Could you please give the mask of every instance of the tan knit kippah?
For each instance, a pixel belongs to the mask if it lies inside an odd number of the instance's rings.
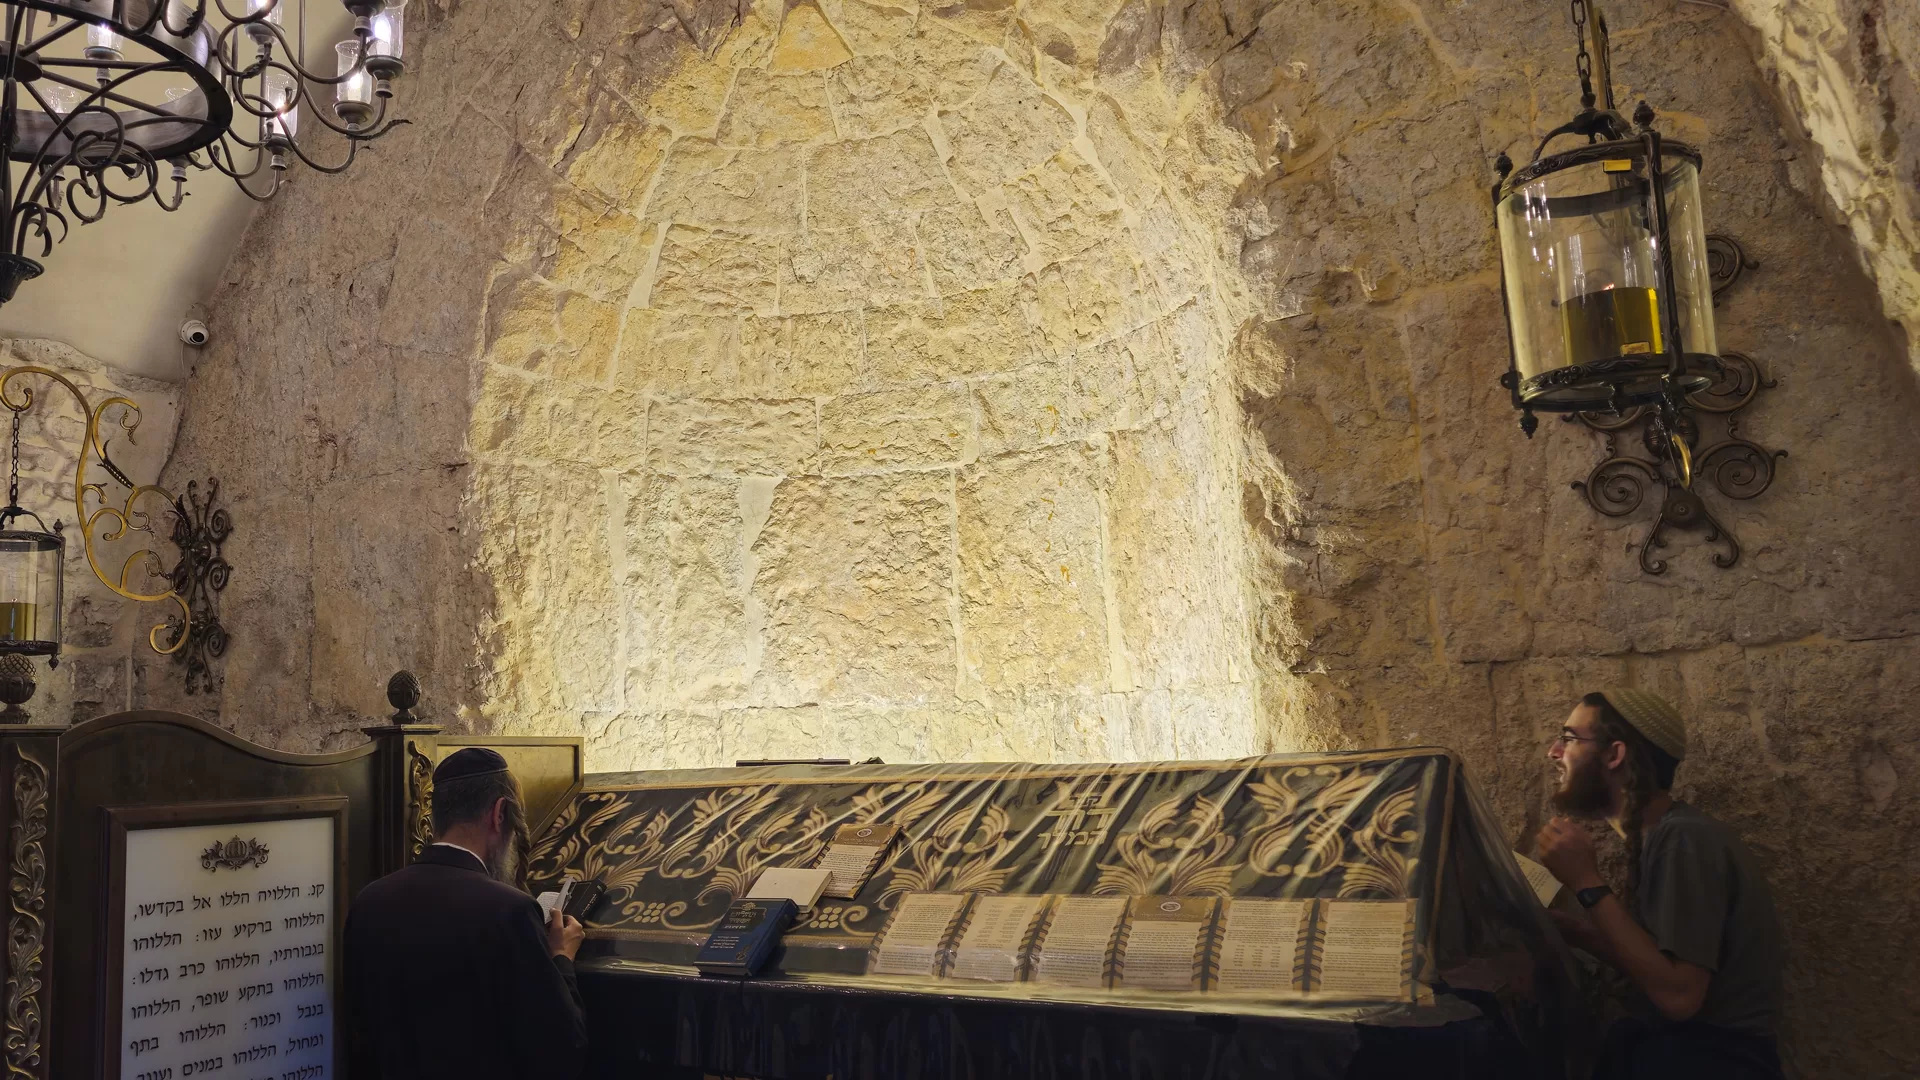
[[[1621,716],[1649,741],[1677,760],[1683,760],[1686,752],[1686,738],[1685,721],[1677,709],[1663,697],[1643,690],[1616,687],[1603,690],[1603,695]]]

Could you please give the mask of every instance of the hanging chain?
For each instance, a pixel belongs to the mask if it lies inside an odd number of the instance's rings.
[[[1588,51],[1586,30],[1587,18],[1587,0],[1570,0],[1571,14],[1577,42],[1576,69],[1581,84],[1583,108],[1592,109],[1597,98],[1592,87],[1591,70],[1591,59]]]
[[[10,456],[9,499],[8,510],[18,507],[19,471],[20,448],[19,444],[21,420],[20,412],[14,411],[12,417]]]

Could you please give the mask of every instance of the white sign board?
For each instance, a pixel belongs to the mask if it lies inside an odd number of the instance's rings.
[[[123,1080],[181,1080],[215,1074],[222,1080],[330,1080],[335,1077],[334,975],[337,899],[336,813],[258,821],[230,811],[225,822],[166,826],[138,824],[141,809],[116,811],[116,824],[126,820],[123,861],[117,869],[124,893],[120,935],[119,1077]],[[172,817],[205,817],[199,808],[183,807]]]

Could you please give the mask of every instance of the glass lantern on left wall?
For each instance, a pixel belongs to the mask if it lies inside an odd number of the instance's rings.
[[[57,523],[54,530],[16,528],[22,517],[31,518],[36,525],[42,524],[37,516],[15,505],[0,509],[0,655],[48,656],[53,667],[59,659],[63,585],[64,543]]]

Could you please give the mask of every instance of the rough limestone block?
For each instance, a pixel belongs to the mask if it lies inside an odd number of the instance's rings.
[[[927,296],[925,269],[910,222],[903,218],[872,220],[854,228],[835,229],[820,227],[810,229],[805,236],[793,238],[786,246],[785,275],[781,283],[780,310],[786,314],[845,312],[900,303]]]
[[[1119,336],[1143,326],[1162,314],[1166,304],[1152,291],[1128,245],[1106,242],[1071,260],[1048,267],[1037,276],[1037,309],[1043,349],[1052,354],[1061,354]]]
[[[981,452],[985,457],[1081,438],[1086,434],[1069,361],[1048,359],[1019,370],[979,379],[972,384],[979,416]]]
[[[816,454],[817,442],[815,407],[811,400],[748,400],[672,399],[654,401],[648,416],[648,467],[655,471],[680,475],[717,474],[791,475],[802,471]]]
[[[777,487],[766,523],[750,549],[759,562],[752,595],[765,609],[763,669],[756,696],[768,703],[936,700],[952,696],[956,669],[951,612],[954,538],[950,475],[942,473],[899,473],[861,477],[789,479]]]
[[[902,468],[943,468],[959,464],[973,457],[973,419],[969,394],[962,383],[944,384],[843,395],[826,402],[820,408],[821,451],[816,465],[820,473],[842,475]]]
[[[617,771],[629,768],[666,769],[707,767],[731,764],[731,760],[722,760],[717,752],[721,745],[719,712],[709,709],[689,709],[642,711],[632,708],[606,718],[603,723],[590,724],[585,735],[585,753],[596,771]]]
[[[1207,416],[1196,411],[1179,416],[1179,427],[1115,433],[1110,441],[1113,474],[1107,507],[1110,554],[1107,559],[1118,623],[1112,631],[1124,645],[1134,686],[1185,688],[1226,684],[1241,677],[1250,643],[1244,635],[1245,615],[1238,579],[1235,538],[1221,526],[1232,503],[1226,462],[1214,460]]]
[[[1026,291],[1023,286],[1011,285],[952,295],[936,303],[906,304],[866,313],[866,352],[874,377],[884,384],[916,382],[997,371],[1028,364],[1038,356],[1025,305]]]
[[[484,358],[493,363],[519,367],[542,375],[596,383],[604,379],[619,330],[620,312],[616,305],[566,290],[552,282],[515,268],[496,276],[489,291]]]
[[[1075,121],[1057,102],[1047,97],[1033,81],[1010,64],[1002,64],[995,68],[986,86],[964,106],[940,112],[940,121],[955,155],[949,165],[963,189],[976,196],[1040,165],[1072,141]]]
[[[1100,496],[1108,464],[1101,452],[1077,445],[984,460],[961,471],[957,489],[960,557],[961,644],[966,682],[996,694],[1049,693],[1060,690],[1099,692],[1108,688],[1111,676],[1104,590]]]
[[[834,123],[827,102],[825,77],[819,74],[780,75],[744,67],[738,73],[715,139],[720,146],[767,147],[782,143],[808,143],[834,135]]]
[[[675,226],[668,231],[652,286],[650,307],[708,315],[724,311],[772,313],[776,310],[782,259],[780,238],[768,235],[744,235]]]
[[[742,565],[745,551],[738,480],[634,473],[619,478],[623,508],[627,651],[624,704],[626,708],[674,708],[736,700],[749,682],[752,661]]]
[[[891,55],[908,40],[914,31],[917,12],[915,5],[887,2],[867,3],[862,0],[820,0],[821,10],[846,45],[856,54],[854,59],[834,69],[836,75],[871,54]]]
[[[1075,152],[1064,151],[1049,158],[1034,171],[1012,180],[1007,186],[1013,207],[1025,226],[1041,239],[1036,254],[1047,263],[1069,259],[1114,238],[1123,226],[1123,206],[1105,180]]]
[[[507,713],[528,717],[555,717],[581,709],[610,710],[616,698],[620,676],[616,647],[620,639],[623,605],[612,578],[609,553],[607,487],[599,471],[580,466],[484,460],[475,469],[468,507],[490,525],[480,536],[477,565],[496,590],[480,633],[500,635],[500,649],[481,681],[485,699]]]
[[[857,56],[828,74],[828,89],[841,134],[849,138],[869,138],[920,125],[936,101],[915,69],[893,55],[884,54]],[[860,0],[847,0],[846,7],[867,8]]]
[[[705,140],[683,138],[672,143],[644,211],[647,221],[669,221],[702,228],[767,233],[799,231],[802,184],[800,151],[794,147],[749,148],[726,146]]]
[[[742,319],[737,313],[697,314],[630,307],[625,313],[620,331],[615,380],[618,385],[637,390],[651,390],[670,395],[702,393],[730,385],[738,364]]]
[[[848,229],[866,222],[893,220],[901,215],[963,204],[945,174],[932,139],[923,128],[913,127],[868,139],[851,139],[811,149],[806,158],[806,216],[808,229]]]
[[[717,749],[726,762],[751,759],[837,757],[858,761],[877,756],[887,763],[909,763],[939,760],[930,754],[929,726],[932,719],[925,710],[882,708],[867,705],[834,703],[778,707],[756,707],[724,710],[720,715]]]
[[[663,159],[673,134],[665,125],[643,121],[615,94],[598,95],[578,141],[559,165],[562,175],[575,186],[594,192],[616,207],[635,207]]]
[[[804,0],[786,9],[772,54],[771,69],[776,72],[815,72],[832,68],[847,61],[852,55],[851,50],[817,5],[809,0]]]
[[[1021,259],[1027,249],[1006,210],[985,211],[965,206],[928,212],[919,219],[917,232],[937,292],[943,296],[1012,283],[1027,273]]]

